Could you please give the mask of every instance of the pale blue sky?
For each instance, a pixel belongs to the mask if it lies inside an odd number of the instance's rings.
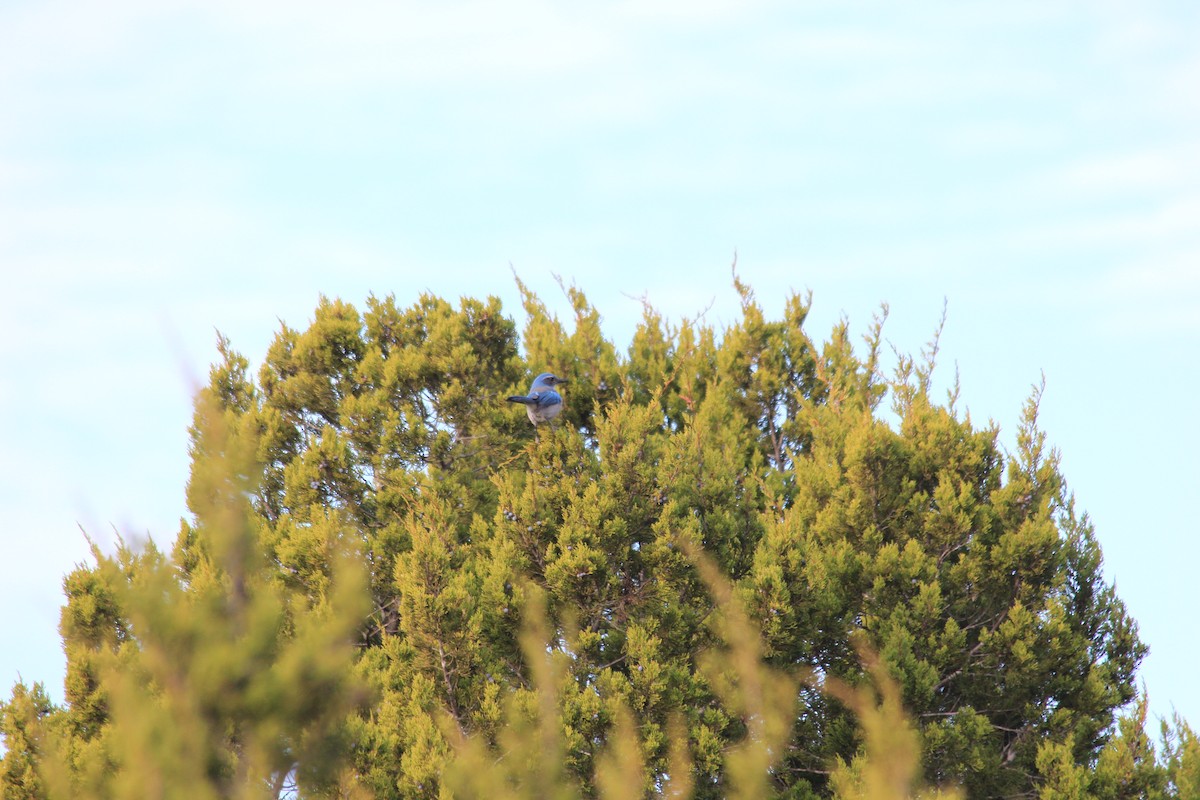
[[[995,419],[1009,445],[1022,400],[1045,371],[1044,423],[1080,505],[1093,516],[1109,570],[1153,651],[1142,670],[1157,714],[1176,709],[1200,723],[1197,515],[1200,306],[1200,4],[1189,2],[863,3],[859,2],[361,3],[118,0],[103,4],[11,1],[0,6],[0,506],[0,690],[21,674],[61,695],[63,664],[56,631],[61,575],[87,556],[77,522],[106,544],[114,529],[172,542],[183,507],[190,376],[206,373],[217,327],[257,363],[280,319],[304,327],[321,292],[361,305],[368,294],[499,295],[520,318],[508,264],[565,315],[553,272],[583,288],[620,345],[632,334],[642,294],[676,320],[712,305],[709,320],[731,321],[738,305],[728,283],[731,257],[772,314],[790,289],[815,291],[811,333],[821,337],[843,312],[861,332],[882,300],[893,309],[885,334],[901,350],[916,351],[930,335],[948,298],[942,381],[961,369],[962,399],[978,422]]]

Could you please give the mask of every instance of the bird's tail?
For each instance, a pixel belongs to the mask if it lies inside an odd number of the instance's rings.
[[[537,403],[537,399],[529,396],[509,396],[507,399],[508,402],[519,403],[528,405]]]

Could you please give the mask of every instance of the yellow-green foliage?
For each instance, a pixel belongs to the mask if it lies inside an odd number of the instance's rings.
[[[645,797],[691,798],[694,790],[693,766],[682,723],[675,721],[668,735],[669,755],[666,773],[656,776],[648,772],[637,725],[624,702],[618,702],[611,713],[615,720],[605,749],[596,760],[593,781],[579,782],[564,769],[570,734],[561,724],[562,700],[572,687],[566,671],[570,648],[557,652],[547,644],[549,635],[539,590],[531,587],[530,624],[521,642],[533,673],[533,687],[510,698],[504,725],[493,748],[478,737],[468,737],[446,720],[457,756],[448,764],[444,786],[450,796],[463,800],[489,798],[501,800],[570,799],[593,795],[604,800],[638,800]],[[712,561],[700,551],[691,550],[701,574],[716,603],[714,625],[719,628],[721,645],[705,654],[703,670],[729,708],[746,720],[746,735],[725,753],[727,784],[721,788],[723,796],[747,800],[771,796],[771,780],[792,729],[798,680],[764,664],[757,629]],[[832,773],[833,796],[839,800],[957,800],[958,791],[921,788],[919,735],[902,708],[898,687],[875,657],[864,651],[872,682],[859,689],[829,678],[822,688],[848,705],[862,722],[864,747],[851,764],[838,763]]]
[[[604,337],[599,313],[576,287],[566,288],[566,323],[521,284],[526,323],[521,337],[496,300],[421,298],[407,308],[373,296],[364,309],[323,297],[307,330],[281,327],[256,375],[226,340],[196,405],[187,519],[171,551],[124,545],[67,575],[61,631],[68,664],[64,708],[51,707],[42,688],[19,685],[0,710],[5,745],[0,798],[505,797],[887,798],[910,797],[1185,797],[1196,788],[1197,738],[1180,720],[1157,752],[1144,734],[1144,710],[1113,720],[1135,697],[1135,672],[1145,649],[1114,588],[1103,580],[1099,548],[1086,515],[1078,513],[1037,419],[1039,389],[1029,399],[1009,457],[994,426],[982,427],[931,395],[936,338],[917,360],[902,356],[892,376],[881,373],[882,313],[868,329],[861,354],[845,320],[821,343],[804,330],[811,297],[787,297],[781,319],[769,319],[747,285],[735,279],[742,315],[720,330],[700,318],[671,324],[649,307],[625,352]],[[535,436],[524,413],[503,401],[546,369],[568,379],[564,413]]]
[[[849,764],[841,760],[831,776],[835,796],[839,800],[900,800],[911,798],[955,800],[962,793],[952,788],[923,789],[920,785],[921,745],[919,733],[903,709],[899,689],[877,657],[863,649],[861,653],[872,679],[870,684],[856,688],[835,679],[826,681],[825,689],[852,709],[862,724],[864,746]]]
[[[97,565],[91,572],[123,619],[119,635],[107,639],[93,658],[95,688],[107,722],[88,743],[47,732],[42,773],[51,798],[277,798],[287,787],[323,792],[344,777],[345,718],[366,696],[352,672],[353,639],[367,610],[364,573],[352,539],[330,543],[335,577],[324,596],[295,594],[264,559],[260,522],[248,503],[255,482],[254,439],[236,428],[236,421],[205,397],[197,406],[195,439],[198,458],[189,488],[196,520],[187,533],[199,551],[184,581],[175,565],[151,544],[136,550],[122,545],[113,557],[92,548]],[[72,632],[81,611],[79,603],[64,614],[64,629]]]

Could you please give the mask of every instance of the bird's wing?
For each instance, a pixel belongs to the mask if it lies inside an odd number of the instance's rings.
[[[537,394],[534,402],[540,407],[544,407],[562,403],[562,398],[557,391],[548,390]]]

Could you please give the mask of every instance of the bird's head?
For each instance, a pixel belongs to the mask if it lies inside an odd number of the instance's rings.
[[[533,387],[545,387],[552,388],[560,384],[567,383],[566,379],[560,378],[551,373],[542,373],[535,378],[533,382]]]

